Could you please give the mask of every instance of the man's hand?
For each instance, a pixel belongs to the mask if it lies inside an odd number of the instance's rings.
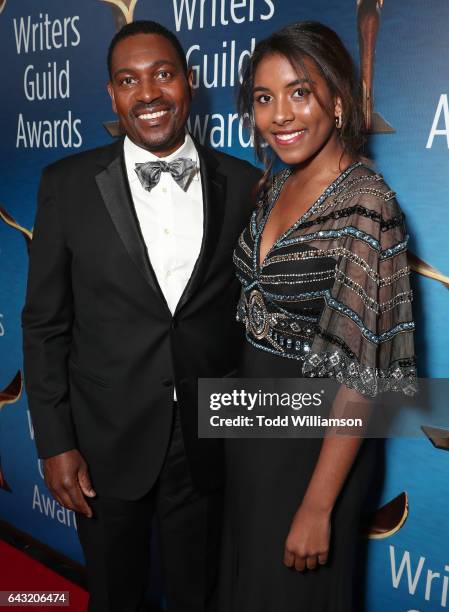
[[[80,453],[76,448],[48,458],[44,460],[44,473],[45,483],[57,501],[63,506],[71,510],[84,514],[86,517],[91,518],[93,513],[84,496],[93,497],[96,495],[91,483],[88,472],[88,466]]]
[[[288,567],[293,567],[299,571],[316,569],[318,565],[322,565],[326,563],[328,558],[330,538],[330,514],[327,512],[310,508],[302,504],[296,513],[291,525],[290,530],[285,543],[284,556],[284,564]]]

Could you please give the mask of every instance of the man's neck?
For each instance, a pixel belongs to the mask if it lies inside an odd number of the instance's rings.
[[[163,158],[168,157],[172,155],[178,151],[185,145],[187,132],[184,132],[182,138],[178,142],[168,149],[166,149],[163,151],[151,149],[143,146],[141,144],[134,141],[128,136],[127,137],[132,143],[132,144],[149,153],[159,158]]]

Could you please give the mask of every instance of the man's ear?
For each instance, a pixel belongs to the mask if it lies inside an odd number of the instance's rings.
[[[107,84],[107,89],[109,94],[111,98],[113,112],[117,114],[117,108],[116,108],[114,92],[111,82],[110,80]]]
[[[190,95],[191,100],[193,96],[193,77],[194,79],[193,69],[191,68],[189,68],[187,72],[187,79]]]

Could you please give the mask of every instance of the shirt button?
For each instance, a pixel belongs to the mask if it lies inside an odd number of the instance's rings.
[[[171,276],[171,271],[170,270],[166,272],[166,276],[167,278]]]
[[[167,228],[165,228],[164,231],[165,234],[168,235],[170,234],[170,230]]]
[[[165,195],[167,192],[167,188],[166,187],[162,187],[162,191]]]

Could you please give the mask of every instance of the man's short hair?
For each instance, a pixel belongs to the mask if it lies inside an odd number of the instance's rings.
[[[110,43],[107,56],[107,64],[109,76],[112,79],[112,73],[111,68],[113,51],[119,42],[131,36],[142,34],[156,34],[165,37],[171,44],[175,50],[178,56],[184,71],[187,75],[187,63],[184,50],[180,42],[175,34],[157,22],[146,20],[138,20],[131,23],[124,25],[114,36]]]

